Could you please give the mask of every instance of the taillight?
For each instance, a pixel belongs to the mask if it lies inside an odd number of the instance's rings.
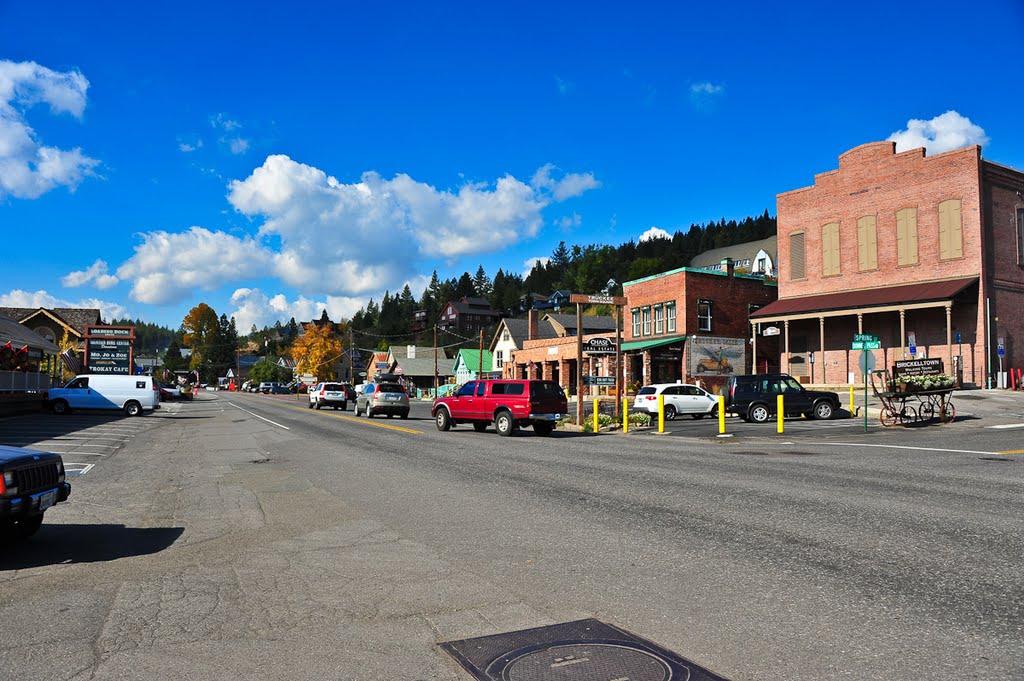
[[[646,397],[645,395],[645,400],[649,401],[653,401],[656,400],[657,396],[651,395],[647,395]]]

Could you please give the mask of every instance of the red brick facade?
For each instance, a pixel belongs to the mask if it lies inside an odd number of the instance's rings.
[[[952,359],[962,349],[966,382],[986,383],[986,299],[991,298],[993,319],[1003,310],[995,332],[1006,337],[1008,362],[1013,338],[1024,338],[1021,315],[1008,311],[1024,309],[1024,276],[1017,247],[1017,208],[1024,206],[1024,173],[981,160],[981,147],[972,146],[928,157],[921,148],[896,154],[894,142],[875,142],[858,147],[839,156],[839,169],[817,175],[813,186],[778,194],[779,299],[786,300],[814,295],[876,289],[897,285],[974,278],[978,282],[950,300],[872,308],[867,306],[838,313],[793,315],[775,320],[785,326],[789,343],[783,338],[781,366],[794,374],[807,373],[811,351],[816,353],[817,382],[840,383],[860,374],[856,367],[859,353],[849,350],[853,335],[859,331],[879,336],[883,348],[875,353],[879,369],[907,356],[908,334],[915,333],[918,348],[931,357],[943,358],[947,373],[953,372]],[[963,252],[944,259],[940,251],[940,203],[959,200]],[[897,211],[916,209],[917,263],[900,265],[897,254]],[[859,220],[874,220],[878,262],[866,265],[861,256],[863,236],[857,224]],[[824,226],[838,223],[838,273],[826,274]],[[799,258],[792,252],[795,235],[803,235],[804,275],[799,275]],[[955,334],[960,333],[962,344],[955,343]],[[994,337],[991,358],[995,364]]]

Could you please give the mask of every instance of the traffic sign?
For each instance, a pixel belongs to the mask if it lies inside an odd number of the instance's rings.
[[[876,339],[872,341],[854,341],[851,345],[851,350],[876,350],[881,348],[881,343]]]
[[[1005,353],[1004,346],[1000,345],[997,349],[997,353],[1000,358],[1004,357]]]
[[[872,342],[876,342],[880,339],[875,335],[869,334],[854,334],[854,341]]]
[[[614,376],[590,376],[586,375],[583,377],[585,385],[604,386],[613,386],[616,384],[616,380]]]

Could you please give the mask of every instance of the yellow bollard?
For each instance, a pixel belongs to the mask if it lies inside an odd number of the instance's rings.
[[[854,388],[851,383],[849,390],[849,404],[850,406],[849,410],[850,414],[850,418],[854,418],[855,416],[854,392]]]
[[[622,412],[623,416],[623,432],[628,434],[628,419],[629,401],[627,397],[623,397],[623,408]]]
[[[724,396],[720,395],[718,397],[718,408],[719,430],[719,434],[725,434],[726,430],[725,411],[725,401]]]
[[[660,394],[658,397],[658,433],[664,433],[664,424],[665,420],[664,407],[664,395]]]
[[[594,398],[593,403],[593,429],[594,433],[599,432],[599,421],[598,417],[599,411],[599,400]]]
[[[777,396],[777,432],[781,434],[784,432],[784,396],[781,394]]]

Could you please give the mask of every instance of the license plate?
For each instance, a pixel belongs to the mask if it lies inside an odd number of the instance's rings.
[[[391,401],[396,401],[400,400],[400,397],[396,395],[387,395],[386,394],[385,399]]]
[[[56,502],[56,491],[54,490],[44,493],[39,496],[39,511],[43,511],[53,506]]]

